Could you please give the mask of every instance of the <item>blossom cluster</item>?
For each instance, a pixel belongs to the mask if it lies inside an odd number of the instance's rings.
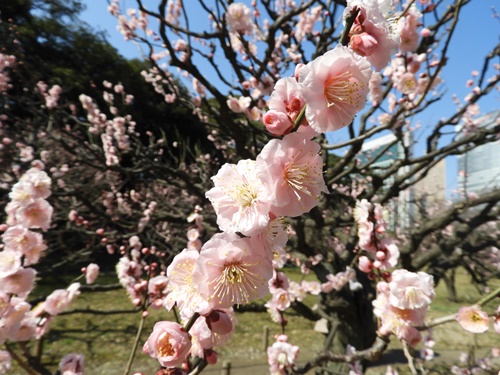
[[[41,318],[42,312],[38,309],[33,309],[26,299],[35,286],[36,271],[32,266],[37,263],[46,249],[42,234],[36,229],[47,230],[51,224],[52,207],[46,200],[50,195],[51,180],[45,172],[37,168],[33,167],[25,173],[13,187],[9,195],[11,200],[6,208],[7,222],[2,225],[2,232],[3,248],[0,254],[0,343],[11,341],[26,341],[34,337],[40,337],[45,331],[47,321]],[[1,355],[6,358],[10,358],[10,354],[0,351]]]
[[[0,254],[0,345],[7,341],[18,342],[24,342],[33,338],[39,339],[47,332],[54,317],[66,309],[80,292],[80,283],[74,282],[66,289],[56,289],[45,300],[34,307],[26,299],[35,287],[36,270],[32,267],[37,264],[47,248],[41,232],[48,230],[51,225],[53,209],[47,200],[51,194],[51,187],[52,181],[45,171],[37,167],[33,167],[22,175],[9,194],[11,200],[5,209],[7,216],[6,224],[1,225],[3,245]],[[64,374],[73,375],[83,374],[83,357],[72,354],[67,356],[61,361],[60,368]],[[94,282],[99,272],[99,267],[95,264],[89,264],[83,271],[88,284]],[[0,351],[2,368],[9,368],[11,359],[8,352]]]
[[[377,284],[377,298],[373,301],[374,313],[380,320],[379,334],[384,335],[393,334],[405,341],[412,346],[421,341],[422,337],[417,327],[424,326],[425,318],[429,306],[435,295],[433,277],[424,272],[413,273],[404,269],[399,269],[392,272],[389,282],[381,281]]]
[[[12,68],[16,65],[16,60],[15,56],[12,55],[8,55],[0,53],[0,94],[5,92],[5,91],[11,87],[10,83],[10,79],[8,75],[7,68]]]
[[[373,204],[363,199],[357,202],[353,214],[357,224],[359,241],[358,246],[362,252],[358,259],[358,268],[362,271],[367,273],[373,276],[374,270],[379,270],[386,271],[396,266],[399,258],[399,249],[389,236],[385,235],[387,228],[388,212],[379,204]]]
[[[340,44],[305,65],[301,63],[301,50],[294,45],[306,37],[315,40],[314,26],[323,14],[320,6],[298,12],[293,37],[282,35],[276,36],[271,62],[265,71],[247,79],[239,75],[240,87],[234,87],[241,95],[230,94],[219,109],[245,115],[252,122],[261,121],[267,130],[277,138],[265,144],[255,158],[224,164],[212,179],[214,187],[205,194],[215,210],[220,231],[203,244],[197,228],[188,232],[188,246],[173,259],[165,274],[151,278],[149,282],[158,298],[154,304],[177,309],[187,327],[160,321],[143,349],[167,368],[183,365],[190,354],[209,360],[212,344],[196,346],[200,340],[195,328],[208,321],[211,314],[231,313],[233,305],[246,304],[271,292],[272,298],[266,305],[275,320],[285,324],[281,313],[295,301],[301,302],[306,294],[333,293],[348,285],[352,291],[361,288],[353,269],[327,275],[325,282],[291,282],[279,270],[288,258],[285,249],[288,238],[285,223],[288,217],[298,217],[313,210],[327,189],[323,176],[320,147],[312,138],[329,131],[334,131],[350,125],[357,113],[365,107],[367,96],[376,107],[387,97],[390,107],[378,117],[382,126],[392,122],[395,129],[405,123],[391,115],[400,104],[410,108],[439,81],[438,74],[429,79],[429,70],[438,63],[431,60],[425,73],[419,73],[422,63],[429,60],[428,51],[416,53],[420,37],[429,37],[432,33],[428,28],[419,32],[421,13],[413,2],[403,4],[404,12],[394,15],[393,2],[389,0],[348,0],[342,22],[350,28]],[[354,211],[358,231],[357,268],[378,282],[378,298],[374,301],[375,313],[379,318],[381,335],[393,334],[413,345],[421,339],[415,326],[422,325],[434,293],[432,277],[422,272],[416,273],[393,271],[399,261],[399,248],[387,233],[388,217],[382,206],[361,200]],[[264,40],[268,29],[259,23],[260,9],[253,0],[250,6],[238,1],[221,7],[223,13],[219,19],[210,16],[214,33],[223,31],[228,47],[237,53],[243,62],[254,61],[258,51],[258,42]],[[162,55],[154,53],[154,61],[166,55],[189,66],[195,53],[191,43],[198,42],[205,47],[203,38],[183,38],[181,32],[174,43],[165,42],[166,52]],[[140,28],[148,35],[148,15],[131,9],[127,11],[128,18],[120,13],[115,0],[108,10],[119,18],[120,29],[126,38],[132,38]],[[165,22],[174,29],[181,24],[182,5],[180,1],[168,1]],[[177,98],[166,93],[162,87],[170,73],[155,70],[143,75],[170,102]],[[200,115],[209,87],[193,76],[191,80],[195,94],[192,103]],[[297,64],[293,77],[281,78],[276,67],[283,59],[279,46],[287,46],[288,60]],[[284,367],[270,362],[273,372],[280,373],[296,359],[290,354],[290,360]],[[125,280],[138,269],[126,266],[120,277]],[[384,92],[387,82],[391,82],[400,97]],[[297,8],[295,2],[277,2],[276,8]],[[145,290],[146,286],[142,280],[128,290]],[[364,190],[362,181],[353,193],[359,197]],[[213,63],[214,45],[206,57]],[[209,323],[207,333],[215,337]],[[249,66],[248,73],[252,74],[254,66]]]
[[[120,96],[124,105],[130,105],[133,101],[133,96],[125,93],[123,85],[119,84],[114,85],[104,80],[103,86],[110,91],[103,91],[103,98],[108,105],[110,112],[115,116],[111,119],[104,113],[99,108],[92,98],[84,94],[79,95],[79,99],[83,107],[87,114],[87,119],[91,125],[89,132],[100,135],[107,165],[110,166],[118,164],[120,159],[120,151],[126,151],[130,149],[129,134],[134,134],[136,123],[130,115],[123,116],[118,116],[118,111],[115,94]],[[111,91],[114,91],[114,95]]]
[[[327,131],[337,130],[350,124],[356,114],[364,107],[369,90],[369,82],[372,75],[372,64],[365,56],[373,54],[379,69],[387,64],[393,48],[397,47],[398,38],[388,31],[389,27],[376,2],[370,2],[371,9],[367,11],[362,3],[353,5],[358,12],[360,6],[364,10],[358,21],[357,34],[362,41],[356,44],[353,36],[352,41],[357,47],[339,45],[305,65],[298,64],[294,77],[279,79],[272,91],[254,84],[257,95],[270,93],[269,110],[263,117],[263,123],[273,135],[283,137],[268,142],[254,160],[246,159],[234,164],[224,164],[212,179],[215,186],[206,193],[217,215],[217,224],[222,232],[215,235],[200,248],[187,248],[175,257],[167,270],[168,285],[165,305],[168,309],[177,306],[184,321],[198,314],[205,318],[215,311],[231,310],[233,305],[245,304],[265,296],[271,289],[273,297],[268,306],[271,311],[284,311],[293,299],[301,300],[307,292],[314,294],[342,289],[347,283],[355,281],[354,272],[330,276],[323,285],[316,283],[290,284],[284,275],[273,270],[283,265],[286,254],[284,250],[288,237],[284,225],[284,218],[301,216],[316,207],[322,193],[329,193],[323,178],[320,146],[310,138]],[[145,352],[158,359],[164,367],[173,367],[185,360],[191,346],[190,333],[183,331],[181,326],[160,322],[143,348]],[[225,19],[234,42],[253,33],[251,10],[241,3],[233,3],[228,7]],[[234,112],[251,114],[252,97],[229,98],[227,105]],[[368,51],[364,41],[367,37],[372,45]],[[251,88],[253,83],[249,82],[242,87]],[[375,25],[383,24],[379,31]]]

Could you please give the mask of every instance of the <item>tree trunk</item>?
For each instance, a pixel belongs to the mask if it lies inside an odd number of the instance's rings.
[[[451,269],[449,276],[444,273],[442,278],[445,283],[447,291],[447,299],[452,302],[458,302],[458,300],[455,283],[456,269]]]

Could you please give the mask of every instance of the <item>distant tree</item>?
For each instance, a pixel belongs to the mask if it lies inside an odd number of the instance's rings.
[[[0,104],[0,114],[5,116],[3,136],[12,138],[13,144],[1,150],[2,157],[0,162],[5,172],[4,181],[14,180],[15,176],[8,172],[15,163],[20,172],[25,170],[32,159],[21,161],[16,156],[20,146],[33,150],[33,159],[40,158],[40,151],[64,147],[46,159],[47,166],[57,169],[67,162],[74,173],[65,175],[65,187],[74,186],[59,197],[58,216],[55,220],[59,223],[61,232],[48,239],[50,252],[41,267],[61,267],[78,259],[82,262],[88,258],[103,257],[103,247],[98,240],[88,240],[86,231],[76,232],[72,229],[63,229],[69,211],[77,206],[80,214],[85,216],[87,221],[96,218],[104,228],[111,218],[104,215],[96,202],[101,201],[102,191],[118,189],[115,193],[141,190],[159,176],[157,171],[146,165],[144,157],[154,158],[165,169],[178,169],[179,165],[194,162],[199,154],[210,154],[222,156],[207,139],[209,133],[196,116],[182,106],[169,105],[140,74],[147,71],[152,65],[146,61],[124,59],[107,41],[103,32],[96,32],[77,17],[84,6],[78,1],[26,1],[19,0],[0,3],[0,38],[4,41],[2,53],[15,56],[17,63],[11,71],[11,88]],[[77,104],[82,94],[92,98],[103,114],[109,118],[118,117],[110,112],[115,111],[136,124],[133,148],[121,155],[122,165],[109,172],[102,151],[77,146],[86,144],[90,148],[101,142],[99,138],[87,132],[87,113]],[[48,108],[44,97],[49,94],[40,90],[45,85],[47,90],[56,85],[62,88],[57,108]],[[161,152],[147,150],[152,140],[177,145]],[[104,179],[98,185],[94,179],[97,173],[113,174],[112,180]],[[180,96],[188,92],[177,80],[173,85]],[[111,88],[106,98],[113,101],[113,106],[103,98],[104,83]],[[131,229],[118,226],[114,228],[119,234],[129,233]],[[7,198],[8,187],[2,189],[3,203]],[[122,87],[126,94],[114,91],[112,86]],[[153,243],[164,243],[164,239],[155,239]]]

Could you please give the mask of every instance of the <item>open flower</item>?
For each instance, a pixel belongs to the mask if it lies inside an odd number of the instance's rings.
[[[433,277],[430,275],[424,272],[413,273],[403,269],[395,270],[392,274],[392,279],[389,284],[390,290],[389,302],[394,306],[400,309],[415,309],[428,307],[435,295]]]
[[[350,49],[338,44],[334,49],[317,58],[308,64],[300,71],[299,78],[300,91],[307,105],[305,113],[306,118],[312,128],[321,133],[337,130],[350,124],[356,114],[364,107],[369,89],[369,82],[372,74],[371,65],[366,59],[356,54]]]
[[[282,140],[273,139],[265,146],[257,157],[257,173],[261,178],[271,197],[272,206],[271,211],[274,215],[295,217],[307,212],[317,205],[321,192],[328,192],[322,175],[322,158],[318,154],[320,147],[317,143],[310,140],[305,136],[299,133],[287,134]]]
[[[457,322],[466,330],[470,332],[477,333],[482,333],[486,332],[489,328],[489,321],[487,312],[482,311],[480,307],[476,305],[473,306],[464,306],[460,308],[456,316]]]
[[[276,342],[271,346],[267,348],[268,361],[270,368],[270,373],[273,375],[286,374],[290,368],[294,365],[299,353],[299,347],[288,343],[288,339],[286,335],[280,335],[276,337]]]
[[[188,332],[178,323],[166,321],[160,321],[155,324],[153,331],[144,345],[143,351],[151,357],[157,359],[163,367],[174,367],[184,363],[191,348],[191,338]]]
[[[216,176],[212,177],[215,186],[206,193],[206,197],[210,200],[217,214],[217,223],[222,231],[233,232],[240,232],[245,235],[250,236],[263,230],[267,227],[269,220],[269,211],[271,206],[270,197],[267,191],[264,187],[256,171],[256,162],[252,160],[240,160],[237,165],[227,163],[222,166]]]
[[[251,34],[254,28],[253,23],[251,16],[251,9],[247,7],[244,3],[233,3],[229,5],[225,18],[227,24],[230,32],[234,33]]]
[[[216,235],[203,246],[193,272],[193,278],[198,284],[198,288],[202,297],[210,303],[213,308],[228,308],[236,304],[246,304],[253,300],[264,297],[268,292],[268,281],[272,276],[273,270],[270,256],[262,249],[252,248],[252,243],[249,238],[239,238],[235,235],[221,233]]]
[[[378,70],[384,68],[390,60],[391,56],[397,51],[400,43],[400,38],[398,34],[395,30],[396,26],[391,24],[385,16],[392,6],[392,1],[366,0],[348,0],[346,8],[344,12],[344,18],[356,8],[360,10],[349,35],[349,47],[361,56],[365,56],[370,63]]]
[[[203,300],[199,293],[193,278],[193,270],[199,255],[199,251],[195,249],[184,249],[181,253],[177,254],[167,269],[167,276],[169,280],[167,288],[167,295],[164,301],[164,305],[169,311],[176,303],[179,310],[183,316],[190,316],[195,312],[205,312],[210,310],[207,306],[207,302]]]

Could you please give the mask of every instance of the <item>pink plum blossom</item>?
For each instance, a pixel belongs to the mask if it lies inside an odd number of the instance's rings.
[[[390,60],[391,56],[397,51],[400,43],[399,35],[393,31],[396,26],[390,24],[385,15],[390,10],[387,1],[383,2],[378,0],[349,0],[344,11],[344,18],[356,8],[361,10],[360,11],[349,34],[349,46],[358,54],[365,57],[375,68],[378,71],[385,67]]]
[[[293,127],[293,124],[289,118],[285,113],[273,110],[269,110],[269,111],[265,113],[263,117],[263,121],[264,125],[268,131],[272,134],[276,136],[280,136],[289,133]]]
[[[261,178],[271,197],[272,206],[270,211],[277,216],[288,216],[295,217],[307,212],[317,205],[321,192],[328,192],[322,175],[322,159],[318,154],[320,147],[317,143],[298,133],[293,133],[285,136],[282,140],[274,139],[267,143],[257,157],[257,173]]]
[[[193,270],[199,256],[199,252],[195,249],[184,249],[181,253],[177,254],[167,269],[167,277],[169,281],[167,288],[167,295],[164,301],[165,307],[170,310],[176,303],[182,315],[190,316],[195,312],[202,312],[209,310],[207,302],[201,297],[199,293],[193,277]]]
[[[251,16],[251,9],[247,7],[244,3],[233,3],[228,6],[225,18],[227,24],[230,32],[235,33],[252,34],[254,25]]]
[[[22,298],[26,297],[32,290],[34,286],[35,282],[36,271],[32,268],[19,268],[16,272],[1,278],[0,279],[0,292],[10,293],[15,294]]]
[[[12,359],[10,354],[9,352],[4,350],[0,350],[0,374],[7,374],[11,367],[11,363]]]
[[[97,278],[99,274],[100,269],[98,265],[94,263],[90,263],[86,268],[85,275],[87,285],[88,284],[93,284]]]
[[[259,177],[256,165],[256,161],[250,160],[240,160],[237,165],[227,163],[222,166],[216,176],[212,177],[215,186],[206,193],[206,197],[210,200],[217,214],[217,223],[221,230],[229,232],[240,232],[245,235],[250,236],[263,230],[267,227],[269,220],[269,212],[271,207],[271,203],[269,194]]]
[[[385,238],[378,242],[377,250],[375,256],[376,260],[373,264],[375,268],[384,270],[388,270],[396,266],[400,254],[399,249],[395,243],[387,238]]]
[[[287,254],[285,247],[288,240],[288,234],[286,230],[285,222],[280,218],[275,218],[269,222],[268,226],[261,232],[252,236],[251,241],[253,242],[252,247],[257,248],[261,248],[271,255],[274,269],[283,267],[287,259]]]
[[[18,336],[20,330],[24,319],[30,316],[30,312],[31,306],[29,303],[25,302],[24,298],[12,297],[7,303],[6,301],[2,317],[0,320],[0,342],[3,342],[4,339],[15,340]]]
[[[288,290],[288,289],[290,285],[290,281],[286,274],[282,272],[279,272],[275,270],[273,270],[273,276],[268,282],[271,293],[276,289],[283,289]]]
[[[42,198],[38,198],[33,201],[25,206],[20,207],[15,214],[15,218],[18,223],[23,226],[27,228],[40,228],[47,231],[50,226],[53,209],[51,205],[47,201]]]
[[[216,333],[216,331],[207,318],[202,317],[198,318],[190,330],[190,334],[192,335],[192,344],[191,354],[202,358],[205,357],[205,351],[225,344],[231,337],[234,331],[234,327],[236,324],[236,319],[232,309],[227,309],[225,310],[216,310],[223,315],[218,316],[223,319],[215,323],[221,331]]]
[[[297,359],[299,351],[299,347],[288,343],[288,337],[285,335],[280,335],[276,337],[276,342],[267,348],[268,361],[270,368],[270,375],[283,375],[287,374],[289,369],[294,365]]]
[[[73,283],[66,289],[59,289],[55,290],[46,298],[44,306],[45,311],[51,315],[55,316],[59,314],[67,308],[75,297],[80,294],[79,288],[81,284],[77,283]]]
[[[489,328],[489,321],[488,314],[482,310],[479,306],[476,305],[472,306],[462,306],[459,310],[455,318],[462,328],[470,332],[477,333],[482,333],[486,332]]]
[[[24,265],[27,266],[37,263],[39,261],[40,257],[47,247],[43,242],[43,236],[39,233],[33,232],[22,226],[18,225],[8,228],[2,236],[1,236],[5,245],[5,251],[12,251],[18,254],[19,257],[24,256]]]
[[[234,314],[230,315],[224,310],[213,310],[205,317],[207,325],[211,331],[217,334],[224,335],[228,334],[234,331],[234,323],[235,319]]]
[[[337,130],[348,125],[353,121],[355,114],[364,108],[369,88],[369,83],[372,73],[370,63],[364,58],[356,54],[350,49],[338,44],[334,49],[317,58],[305,66],[301,71],[299,77],[300,92],[307,104],[305,115],[307,120],[312,128],[321,133]]]
[[[160,321],[155,324],[153,330],[145,344],[144,343],[143,351],[151,357],[157,359],[162,366],[167,367],[175,367],[181,364],[186,360],[192,345],[190,334],[178,323],[166,321]]]
[[[11,275],[15,273],[21,269],[22,265],[21,258],[22,254],[11,251],[2,251],[0,254],[0,279]]]
[[[496,313],[493,319],[493,326],[496,333],[500,334],[500,304],[496,311]]]
[[[406,270],[395,270],[392,274],[392,281],[389,283],[380,281],[377,285],[378,296],[372,303],[374,307],[374,313],[380,320],[379,332],[383,335],[392,333],[413,346],[421,340],[421,335],[415,327],[424,324],[424,319],[430,303],[434,296],[433,281],[433,277],[423,272],[413,273]]]
[[[270,111],[275,111],[284,114],[288,119],[288,123],[292,126],[298,117],[305,104],[305,102],[301,94],[299,85],[296,79],[291,77],[286,77],[277,81],[268,103]],[[300,125],[307,125],[305,118]]]
[[[35,199],[40,198],[47,199],[51,194],[51,180],[47,173],[37,168],[31,168],[22,176],[17,184],[21,183],[26,194],[30,196],[30,198]]]
[[[82,354],[70,353],[62,358],[59,364],[59,370],[62,375],[84,375],[84,357]]]
[[[391,333],[413,345],[417,343],[421,337],[418,332],[414,327],[423,324],[427,308],[427,307],[419,309],[400,309],[389,303],[389,287],[387,283],[383,282],[378,282],[377,287],[379,292],[376,299],[372,302],[374,309],[374,313],[380,320],[380,325],[379,330],[380,334],[385,335]]]
[[[39,319],[33,317],[31,312],[27,311],[22,320],[18,324],[13,326],[9,324],[8,329],[6,333],[6,338],[12,341],[16,341],[23,342],[27,341],[31,339],[35,336]]]
[[[149,280],[148,285],[148,294],[149,300],[151,307],[158,309],[164,305],[164,299],[168,293],[167,287],[169,282],[168,277],[161,275],[153,277]]]
[[[227,104],[230,110],[236,113],[244,113],[250,106],[251,102],[251,98],[249,97],[242,96],[238,98],[231,97],[227,100]]]
[[[264,297],[268,292],[268,281],[272,276],[273,270],[270,257],[261,249],[252,248],[252,242],[247,238],[237,238],[233,235],[223,233],[216,235],[203,246],[193,272],[193,278],[196,282],[201,295],[206,300],[215,308],[228,308],[236,304],[246,304],[253,300]]]
[[[404,269],[400,269],[393,272],[391,282],[389,283],[390,291],[389,302],[394,306],[401,309],[415,309],[427,307],[432,301],[435,295],[433,277],[430,275],[424,272],[413,273]]]
[[[401,40],[400,47],[401,52],[412,52],[417,48],[419,40],[419,34],[418,30],[420,19],[422,15],[416,6],[413,3],[409,8],[404,17],[400,18],[397,25]]]
[[[307,292],[303,285],[298,283],[294,281],[290,281],[290,285],[288,290],[293,299],[299,301],[299,302],[305,300],[303,299],[307,297]]]

